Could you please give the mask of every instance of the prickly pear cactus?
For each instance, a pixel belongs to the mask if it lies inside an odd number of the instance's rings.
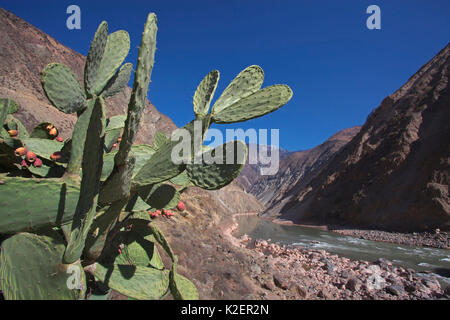
[[[292,97],[292,90],[286,85],[269,86],[261,90],[264,74],[260,66],[251,66],[242,71],[228,86],[209,110],[220,76],[219,70],[210,71],[200,83],[194,95],[193,108],[196,121],[188,122],[183,128],[190,134],[195,133],[197,124],[201,130],[199,140],[189,145],[189,151],[181,164],[172,160],[172,154],[181,140],[173,139],[160,132],[155,135],[153,145],[134,145],[144,109],[156,52],[157,19],[155,14],[150,13],[145,24],[138,56],[133,88],[126,114],[107,118],[105,99],[121,92],[127,85],[134,67],[129,63],[123,64],[130,48],[130,40],[127,32],[121,30],[108,35],[108,24],[102,21],[95,34],[86,60],[83,87],[69,67],[56,63],[49,64],[42,72],[42,86],[49,100],[58,110],[70,114],[75,113],[77,118],[72,137],[65,140],[59,136],[59,130],[50,122],[41,123],[29,133],[24,126],[14,115],[20,107],[15,101],[0,98],[0,239],[6,239],[1,243],[0,264],[0,289],[5,299],[106,299],[87,286],[86,278],[95,279],[94,286],[100,284],[134,299],[162,299],[171,294],[174,299],[199,299],[194,283],[177,273],[178,259],[166,238],[152,220],[163,216],[169,219],[174,215],[174,208],[179,211],[186,210],[179,197],[187,187],[195,186],[208,190],[220,189],[233,181],[243,168],[247,155],[246,144],[240,141],[232,141],[213,149],[201,145],[211,123],[230,123],[244,121],[270,113],[287,103]],[[158,248],[162,248],[172,261],[170,269],[162,263]],[[205,158],[219,160],[204,163]],[[200,151],[195,145],[200,142]]]

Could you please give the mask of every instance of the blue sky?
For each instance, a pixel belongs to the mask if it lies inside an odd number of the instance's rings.
[[[197,86],[205,74],[214,69],[221,71],[221,78],[215,99],[242,68],[257,63],[264,69],[266,77],[263,86],[286,82],[293,90],[294,95],[291,101],[281,109],[265,117],[234,125],[220,126],[220,128],[280,128],[280,146],[289,150],[302,150],[316,146],[341,129],[363,124],[367,116],[385,97],[393,92],[450,41],[450,0],[371,1],[359,0],[328,1],[274,0],[181,1],[159,0],[98,1],[70,0],[36,1],[0,0],[0,6],[18,15],[76,51],[87,54],[90,42],[99,23],[103,20],[108,21],[110,32],[125,28],[130,33],[132,46],[127,61],[135,64],[143,26],[148,12],[155,12],[158,17],[158,36],[156,62],[149,91],[149,98],[161,112],[167,115],[180,127],[192,119],[192,97]],[[81,30],[67,30],[66,25],[66,9],[71,3],[81,7]],[[381,30],[367,30],[366,25],[366,7],[376,3],[381,9]]]

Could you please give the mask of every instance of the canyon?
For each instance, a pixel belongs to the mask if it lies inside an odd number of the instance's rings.
[[[252,213],[275,221],[302,224],[338,226],[342,229],[368,228],[403,231],[446,230],[450,227],[450,207],[448,193],[450,157],[449,100],[448,82],[450,47],[448,44],[440,53],[423,67],[397,91],[385,99],[379,108],[374,110],[363,126],[344,129],[313,149],[294,152],[280,150],[280,170],[275,176],[260,176],[259,165],[247,164],[237,180],[221,190],[207,191],[191,186],[182,196],[187,210],[169,219],[156,219],[156,223],[168,238],[179,259],[179,272],[193,281],[197,288],[201,299],[420,299],[440,298],[448,294],[433,277],[424,277],[413,270],[393,266],[388,262],[352,261],[325,253],[292,248],[248,238],[235,239],[232,232],[237,226],[233,215]],[[49,104],[40,84],[40,72],[49,62],[60,62],[70,67],[81,81],[85,57],[71,49],[15,15],[0,8],[0,96],[18,101],[20,108],[17,116],[29,130],[41,122],[49,120],[57,126],[63,138],[70,137],[76,117],[61,113]],[[151,143],[156,132],[161,131],[168,135],[176,128],[175,124],[148,100],[136,143]],[[125,113],[131,89],[127,87],[123,92],[106,101],[108,116]],[[377,265],[386,275],[387,286],[375,291],[363,286],[373,265]],[[126,299],[117,294],[115,299]],[[288,276],[294,267],[296,273]],[[338,266],[329,270],[328,265]]]

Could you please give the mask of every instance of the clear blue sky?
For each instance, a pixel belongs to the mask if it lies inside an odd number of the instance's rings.
[[[287,83],[294,91],[294,98],[281,109],[267,116],[234,126],[245,128],[280,128],[280,146],[292,151],[314,147],[339,130],[364,123],[367,116],[385,97],[393,92],[450,41],[450,0],[409,0],[405,1],[357,0],[328,1],[274,0],[181,1],[159,0],[98,1],[70,0],[36,1],[0,0],[0,6],[23,18],[68,46],[86,55],[90,42],[99,23],[103,20],[108,21],[110,31],[125,29],[130,33],[132,45],[127,61],[135,63],[143,25],[149,12],[157,13],[159,26],[156,59],[148,97],[160,111],[172,118],[179,127],[192,120],[192,97],[196,87],[206,73],[216,68],[221,71],[221,79],[215,98],[241,69],[253,64],[261,65],[266,75],[264,86],[280,83]],[[67,30],[66,25],[66,7],[71,4],[80,5],[82,14],[81,30]],[[366,7],[376,3],[381,9],[381,30],[367,30],[366,25]]]

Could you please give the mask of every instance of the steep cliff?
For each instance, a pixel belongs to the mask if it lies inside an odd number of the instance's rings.
[[[344,147],[337,154],[321,173],[308,184],[294,187],[296,193],[270,210],[281,214],[280,218],[299,223],[324,224],[406,231],[417,231],[433,228],[450,229],[450,206],[448,188],[450,177],[450,96],[449,88],[450,54],[450,45],[448,45],[427,63],[398,90],[383,100],[380,106],[372,112],[359,133]]]
[[[361,127],[352,127],[354,128],[345,129],[337,133],[318,146],[308,150],[293,152],[288,152],[284,150],[280,150],[280,162],[278,172],[274,175],[270,175],[264,176],[260,175],[260,165],[247,163],[238,180],[245,188],[248,192],[252,194],[268,208],[267,212],[276,213],[269,209],[277,205],[279,201],[282,201],[295,193],[296,187],[307,184],[320,172],[339,150],[355,136]]]

